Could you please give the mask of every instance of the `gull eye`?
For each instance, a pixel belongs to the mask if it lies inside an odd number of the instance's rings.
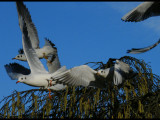
[[[103,71],[100,72],[103,73]]]
[[[21,56],[22,58],[22,55]]]
[[[18,56],[17,56],[18,58],[20,57]]]
[[[26,77],[25,78],[26,80]]]
[[[20,79],[23,80],[23,78]]]

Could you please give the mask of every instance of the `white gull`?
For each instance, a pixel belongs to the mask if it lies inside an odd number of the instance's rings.
[[[32,46],[35,50],[36,53],[40,59],[43,58],[48,59],[48,56],[52,54],[55,54],[55,50],[56,51],[53,43],[50,41],[46,39],[45,40],[45,44],[41,49],[39,46],[39,42],[38,33],[34,24],[32,21],[30,14],[28,10],[25,5],[24,5],[22,1],[16,1],[16,5],[18,14],[19,25],[22,32],[22,23],[21,19],[24,19],[25,22],[27,27],[28,33],[28,35],[30,38]],[[18,55],[12,59],[22,60],[20,61],[25,61],[27,60],[25,54],[21,51],[23,50],[18,50],[20,51]]]
[[[51,92],[49,87],[51,87],[51,82],[50,84],[47,78],[52,77],[50,76],[55,76],[61,73],[62,72],[66,71],[66,67],[64,66],[60,68],[56,71],[54,73],[50,73],[47,71],[45,69],[43,65],[39,59],[35,51],[32,47],[30,39],[28,36],[27,28],[25,23],[22,18],[21,20],[23,27],[21,28],[22,30],[22,39],[23,49],[26,56],[26,58],[30,68],[30,71],[27,69],[17,64],[15,64],[5,65],[6,70],[8,74],[11,78],[12,79],[18,79],[17,83],[21,82],[29,85],[37,87],[41,87],[49,90],[49,96],[51,99],[50,92]],[[12,68],[17,67],[16,70]],[[54,81],[52,81],[52,84],[54,84]]]
[[[75,67],[64,72],[63,72],[56,76],[53,76],[49,79],[51,79],[57,83],[61,83],[65,84],[69,86],[78,86],[91,87],[106,88],[106,87],[105,83],[112,82],[116,85],[123,84],[121,83],[135,74],[128,64],[125,63],[119,60],[116,60],[115,65],[111,67],[106,69],[101,69],[97,71],[93,69],[86,65],[82,65],[77,67]]]

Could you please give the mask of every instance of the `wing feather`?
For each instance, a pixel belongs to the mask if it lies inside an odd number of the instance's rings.
[[[53,75],[54,80],[55,78],[56,80],[66,84],[68,84],[72,86],[74,85],[75,86],[88,86],[91,81],[95,81],[95,75],[96,71],[90,68],[89,66],[85,65],[80,65],[82,66],[75,67],[62,73],[55,77]]]
[[[131,73],[132,70],[129,65],[119,60],[116,60],[116,62],[114,66],[114,71],[113,80],[115,85],[118,85],[122,83],[124,81],[122,80],[126,80],[126,76]]]
[[[29,75],[31,71],[29,70],[31,69],[26,68],[23,66],[17,63],[9,63],[11,64],[7,64],[4,66],[7,72],[7,73],[12,80],[16,80],[20,77],[18,76],[25,75]]]
[[[115,70],[114,73],[113,82],[114,80],[114,85],[118,85],[122,83],[122,76],[118,70]]]
[[[22,31],[23,24],[22,23],[21,18],[23,18],[26,23],[27,28],[29,37],[30,37],[32,46],[34,48],[39,48],[39,42],[38,33],[34,24],[32,21],[31,16],[27,8],[23,3],[22,1],[16,1],[16,5],[18,14],[19,24],[21,31]]]
[[[154,44],[150,46],[142,48],[132,48],[131,50],[127,50],[127,53],[137,54],[138,53],[143,53],[148,51],[152,49],[157,46],[160,42],[160,38],[158,41],[159,42],[157,42]]]
[[[21,20],[23,24],[22,37],[22,39],[23,49],[27,59],[27,61],[30,67],[31,71],[31,73],[48,73],[45,69],[43,65],[39,59],[35,51],[32,47],[30,39],[28,36],[28,33],[25,21],[22,19]]]
[[[144,2],[142,3],[132,10],[122,17],[122,20],[126,22],[139,22],[144,20],[150,17],[160,15],[160,10],[159,12],[160,7],[160,3],[158,2]]]

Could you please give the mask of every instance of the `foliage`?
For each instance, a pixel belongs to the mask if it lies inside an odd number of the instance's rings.
[[[122,85],[118,86],[113,85],[113,83],[106,82],[106,89],[92,88],[90,87],[86,88],[81,86],[75,87],[68,87],[62,91],[52,91],[51,96],[52,94],[52,99],[48,99],[48,90],[36,89],[29,90],[20,92],[14,91],[11,95],[6,97],[0,101],[1,106],[0,111],[0,117],[3,118],[160,118],[160,96],[159,83],[160,77],[152,73],[151,67],[142,60],[137,59],[129,56],[125,56],[119,59],[130,65],[134,72],[136,72],[139,74],[137,76],[131,79],[126,80]],[[107,68],[113,66],[113,59],[109,59],[105,65],[103,62],[90,62],[86,64],[93,64],[96,69]]]

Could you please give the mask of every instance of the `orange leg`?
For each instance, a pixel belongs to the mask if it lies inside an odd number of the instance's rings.
[[[50,80],[50,86],[52,86],[52,80]]]
[[[49,92],[49,96],[50,100],[52,97],[50,94],[51,92],[50,88],[49,90],[48,88]]]
[[[43,53],[43,57],[46,59],[48,59],[48,57],[44,54],[46,53]]]

